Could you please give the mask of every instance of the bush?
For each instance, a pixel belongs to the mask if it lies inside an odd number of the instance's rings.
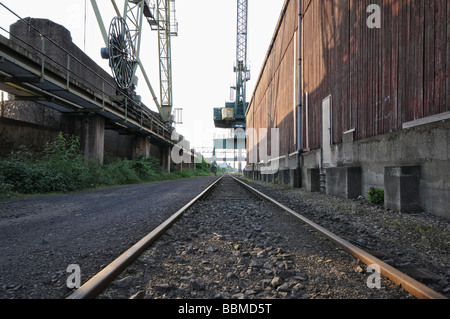
[[[79,141],[77,137],[68,137],[60,133],[58,137],[53,141],[47,144],[42,154],[34,154],[34,159],[29,153],[22,150],[18,152],[11,153],[8,158],[0,162],[0,174],[3,175],[4,182],[12,186],[13,190],[22,193],[36,193],[63,192],[72,191],[95,186],[96,182],[95,180],[97,167],[89,163],[85,163],[79,149]]]
[[[206,161],[197,165],[197,170],[186,170],[168,173],[160,166],[157,158],[151,157],[147,159],[141,158],[133,161],[105,156],[103,167],[96,161],[86,161],[81,154],[78,137],[67,136],[61,133],[55,140],[47,144],[43,152],[34,154],[24,148],[10,154],[6,159],[0,160],[0,197],[5,198],[16,192],[24,194],[31,193],[65,192],[74,191],[105,185],[111,186],[189,177],[201,175],[211,175]]]
[[[117,159],[117,160],[113,162],[108,165],[103,167],[107,177],[103,184],[110,185],[120,185],[131,184],[141,182],[137,172],[133,168],[133,162],[128,160]]]
[[[379,188],[371,187],[368,192],[368,200],[373,203],[377,204],[381,204],[384,203],[384,190],[381,188]]]
[[[5,182],[4,180],[4,176],[2,175],[0,175],[0,200],[4,198],[8,198],[14,195],[15,191],[14,193],[13,187],[12,185]]]

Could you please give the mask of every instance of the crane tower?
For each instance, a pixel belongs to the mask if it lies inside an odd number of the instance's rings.
[[[246,83],[250,78],[250,71],[247,65],[247,32],[248,28],[247,24],[248,16],[248,0],[237,0],[237,32],[236,55],[236,61],[234,67],[234,71],[236,74],[236,83],[234,87],[231,88],[235,90],[235,101],[226,103],[224,108],[214,108],[214,123],[217,128],[241,128],[245,129],[246,125],[245,115],[248,105],[246,98]]]

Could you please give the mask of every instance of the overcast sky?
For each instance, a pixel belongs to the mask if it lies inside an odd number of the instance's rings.
[[[178,132],[191,142],[191,147],[212,147],[212,138],[227,134],[227,130],[215,129],[213,121],[213,107],[223,107],[230,97],[230,85],[235,83],[235,74],[233,68],[236,57],[236,24],[237,0],[176,0],[176,15],[179,25],[179,35],[172,38],[172,55],[174,108],[183,108],[183,124],[176,126]],[[71,32],[73,42],[110,73],[108,63],[100,58],[100,49],[104,45],[90,1],[82,0],[63,1],[59,0],[0,0],[4,4],[22,17],[46,18],[64,26]],[[248,58],[251,69],[252,79],[248,83],[247,99],[250,99],[284,2],[284,0],[249,0],[248,37]],[[159,98],[159,70],[157,33],[145,25],[143,31],[141,58],[154,90]],[[138,73],[139,81],[137,93],[142,96],[143,102],[153,110],[157,110],[153,102],[149,91],[142,77]],[[110,1],[104,0],[97,0],[106,28],[115,14]],[[6,29],[18,19],[0,6],[0,25]],[[116,0],[120,5],[124,1]]]

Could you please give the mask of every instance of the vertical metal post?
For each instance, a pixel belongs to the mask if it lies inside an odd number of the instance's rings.
[[[2,90],[1,95],[1,102],[0,106],[1,108],[0,113],[0,117],[3,117],[4,115],[5,102],[4,99],[4,93]]]
[[[66,87],[68,91],[70,87],[70,81],[69,83],[70,75],[70,56],[68,53],[67,58],[67,66],[66,83]]]
[[[125,99],[125,121],[127,121],[127,110],[128,98],[125,96],[124,95]]]
[[[105,108],[105,83],[106,82],[102,81],[102,109],[104,112]]]
[[[45,78],[44,79],[45,75],[45,39],[43,35],[41,34],[42,47],[41,54],[42,52],[41,65],[41,75],[40,82],[43,83]]]
[[[301,4],[302,0],[298,0],[298,153],[302,152],[302,94],[303,96],[302,87],[302,74],[301,70],[302,66],[302,56],[301,54],[303,45],[302,44],[302,8]]]

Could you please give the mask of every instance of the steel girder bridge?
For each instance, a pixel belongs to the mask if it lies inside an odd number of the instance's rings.
[[[119,130],[147,134],[156,140],[164,144],[174,145],[171,136],[173,132],[172,123],[172,74],[170,38],[177,34],[177,24],[175,18],[174,0],[140,1],[125,1],[121,13],[115,0],[111,1],[117,16],[112,20],[107,33],[100,14],[100,10],[95,0],[91,0],[106,46],[102,51],[103,57],[108,58],[114,78],[113,82],[100,68],[94,69],[85,64],[83,59],[61,46],[0,2],[1,6],[15,16],[41,38],[41,46],[32,46],[11,33],[10,39],[0,36],[0,89],[15,96],[15,100],[30,101],[50,107],[64,113],[81,113],[100,114],[116,125]],[[158,100],[139,57],[142,25],[145,19],[152,29],[158,32],[158,42],[160,69],[160,88],[161,104]],[[141,70],[160,113],[157,114],[146,107],[135,94],[135,73],[138,66]],[[76,65],[81,66],[89,79],[89,83],[73,71]],[[45,48],[50,46],[57,50],[58,62]],[[10,33],[7,29],[0,26],[5,33]]]

